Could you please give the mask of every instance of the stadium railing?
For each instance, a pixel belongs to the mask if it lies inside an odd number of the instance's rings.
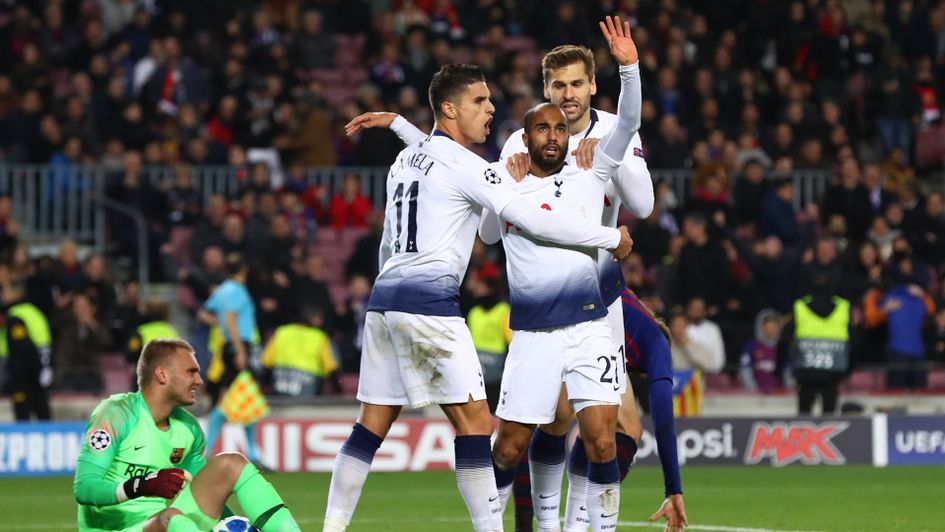
[[[32,242],[56,242],[67,237],[103,251],[105,243],[107,203],[96,199],[104,199],[109,180],[120,181],[121,172],[110,172],[102,166],[86,165],[42,165],[0,164],[0,193],[12,197],[13,217],[20,225],[23,236]],[[327,202],[341,188],[345,176],[352,174],[360,177],[363,193],[371,199],[375,207],[383,208],[386,192],[385,183],[388,167],[333,167],[306,169],[305,178],[308,184],[322,187]],[[194,185],[206,199],[215,194],[234,197],[239,188],[249,180],[249,169],[229,166],[187,166]],[[790,174],[795,184],[794,208],[800,208],[822,197],[832,177],[830,171],[798,171]],[[682,205],[689,196],[693,172],[689,169],[655,169],[651,171],[654,182],[668,181]],[[142,177],[156,188],[163,184],[170,184],[181,167],[169,166],[145,166]],[[271,171],[273,183],[277,185],[283,181],[281,170]]]

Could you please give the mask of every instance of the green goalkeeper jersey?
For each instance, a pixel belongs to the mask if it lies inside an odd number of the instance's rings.
[[[195,417],[181,407],[175,408],[171,413],[167,430],[159,430],[140,392],[113,395],[101,402],[92,413],[78,457],[74,485],[74,491],[78,504],[78,523],[80,531],[122,530],[142,522],[167,507],[170,501],[157,497],[141,497],[118,503],[116,493],[118,485],[133,477],[147,474],[165,468],[179,467],[195,475],[206,463],[205,444],[202,430]]]

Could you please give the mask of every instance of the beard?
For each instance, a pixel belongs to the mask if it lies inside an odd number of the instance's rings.
[[[566,151],[566,147],[558,145],[558,154],[552,157],[545,155],[544,150],[548,145],[541,146],[533,146],[531,144],[528,148],[530,163],[534,165],[546,173],[553,172],[562,166],[565,158]]]

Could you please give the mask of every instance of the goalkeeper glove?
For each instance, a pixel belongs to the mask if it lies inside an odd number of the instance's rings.
[[[132,499],[144,496],[154,496],[172,500],[192,478],[189,472],[180,468],[166,468],[141,476],[134,477],[123,483],[124,492],[128,499]]]

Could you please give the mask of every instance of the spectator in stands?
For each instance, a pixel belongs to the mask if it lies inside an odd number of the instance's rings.
[[[241,254],[247,251],[247,245],[244,220],[238,214],[232,213],[225,216],[222,227],[222,237],[221,246],[226,256],[232,253],[237,253]]]
[[[360,364],[360,353],[363,339],[362,337],[368,299],[370,295],[371,283],[365,276],[356,275],[349,280],[349,294],[345,301],[336,307],[336,313],[338,317],[337,326],[337,333],[338,343],[342,346],[341,359],[341,364],[344,372],[357,372]]]
[[[800,236],[796,221],[796,214],[793,207],[794,191],[793,179],[786,178],[777,180],[771,189],[764,195],[759,223],[759,232],[761,236],[775,236],[785,245],[790,247],[798,243]]]
[[[108,319],[111,309],[115,308],[117,301],[117,296],[114,286],[108,278],[105,259],[102,255],[93,254],[86,258],[83,267],[84,279],[76,292],[84,294],[95,303],[99,319]]]
[[[372,208],[370,201],[361,191],[361,178],[355,174],[347,174],[344,178],[342,190],[333,197],[330,210],[333,227],[337,230],[347,227],[362,228],[367,227],[367,218]]]
[[[322,328],[333,333],[335,308],[326,280],[326,270],[323,258],[311,252],[305,260],[305,265],[303,275],[292,283],[292,290],[296,310],[307,306],[320,310],[322,314]]]
[[[294,188],[284,187],[279,195],[279,201],[281,209],[281,213],[286,219],[290,228],[290,233],[296,242],[300,244],[305,245],[311,242],[315,235],[317,225],[317,220],[315,214],[301,202],[298,192]]]
[[[305,12],[303,16],[301,31],[294,39],[294,52],[297,64],[303,69],[325,69],[333,67],[336,47],[334,37],[323,32],[323,15],[318,11],[313,9]]]
[[[708,316],[715,316],[724,303],[729,282],[729,270],[725,252],[720,244],[709,236],[706,219],[702,214],[694,213],[686,217],[683,224],[683,233],[686,241],[679,254],[678,268],[676,272],[677,301],[688,301],[694,298],[701,298],[708,307]]]
[[[713,367],[716,363],[712,348],[701,342],[692,338],[689,333],[690,324],[685,312],[677,310],[670,315],[669,326],[673,340],[671,344],[672,363],[674,375],[674,410],[677,415],[698,415],[701,411],[701,405],[704,388],[703,372],[706,368]],[[677,388],[676,380],[679,384]]]
[[[733,222],[739,225],[753,225],[758,223],[763,212],[761,198],[767,198],[768,183],[764,180],[764,166],[758,158],[747,159],[743,166],[741,174],[735,181],[733,198],[735,219]]]
[[[213,195],[208,199],[203,218],[199,220],[195,227],[194,234],[191,243],[191,253],[194,260],[199,261],[205,249],[212,246],[222,247],[223,243],[222,233],[224,220],[227,215],[227,201],[222,195]]]
[[[839,173],[840,183],[829,187],[824,197],[821,208],[822,222],[825,223],[834,214],[842,215],[846,222],[848,230],[847,236],[854,240],[858,240],[864,236],[870,223],[871,204],[869,198],[869,193],[861,182],[860,168],[856,160],[848,158],[840,163]]]
[[[701,370],[711,373],[717,373],[722,371],[726,360],[724,343],[720,329],[718,325],[706,317],[706,303],[701,297],[694,297],[687,302],[686,309],[686,315],[688,322],[685,329],[687,338],[693,342],[704,347],[704,351],[700,352],[706,357],[699,359],[697,365]]]
[[[56,328],[56,341],[54,345],[54,354],[56,381],[56,388],[61,390],[82,391],[97,394],[102,392],[101,354],[113,344],[109,331],[96,316],[96,305],[86,294],[76,294],[72,299],[71,312],[65,316]]]
[[[22,282],[8,278],[8,272],[3,271],[4,277],[0,302],[2,306],[0,313],[3,328],[1,340],[6,348],[3,363],[4,367],[0,374],[4,377],[3,391],[11,395],[16,421],[28,421],[34,416],[40,420],[48,420],[51,416],[47,392],[58,370],[54,371],[51,349],[52,338],[48,321],[43,313],[27,300],[25,286]]]
[[[887,375],[887,387],[892,388],[923,389],[927,384],[927,377],[925,345],[923,331],[926,319],[935,314],[935,304],[919,283],[913,273],[914,265],[911,258],[903,257],[894,265],[895,270],[891,273],[889,287],[881,296],[875,293],[867,296],[865,311],[867,325],[876,326],[882,323],[887,323],[888,339],[888,360],[890,365]]]
[[[363,275],[373,281],[378,273],[378,251],[384,227],[384,212],[378,209],[373,209],[368,217],[369,231],[357,241],[353,250],[345,265],[345,276],[349,279],[358,274]]]
[[[778,371],[778,357],[777,348],[781,334],[782,319],[779,313],[770,309],[765,309],[758,313],[755,319],[755,337],[744,345],[742,351],[740,363],[741,369],[740,374],[743,386],[749,390],[758,391],[767,394],[780,389],[782,385]]]

